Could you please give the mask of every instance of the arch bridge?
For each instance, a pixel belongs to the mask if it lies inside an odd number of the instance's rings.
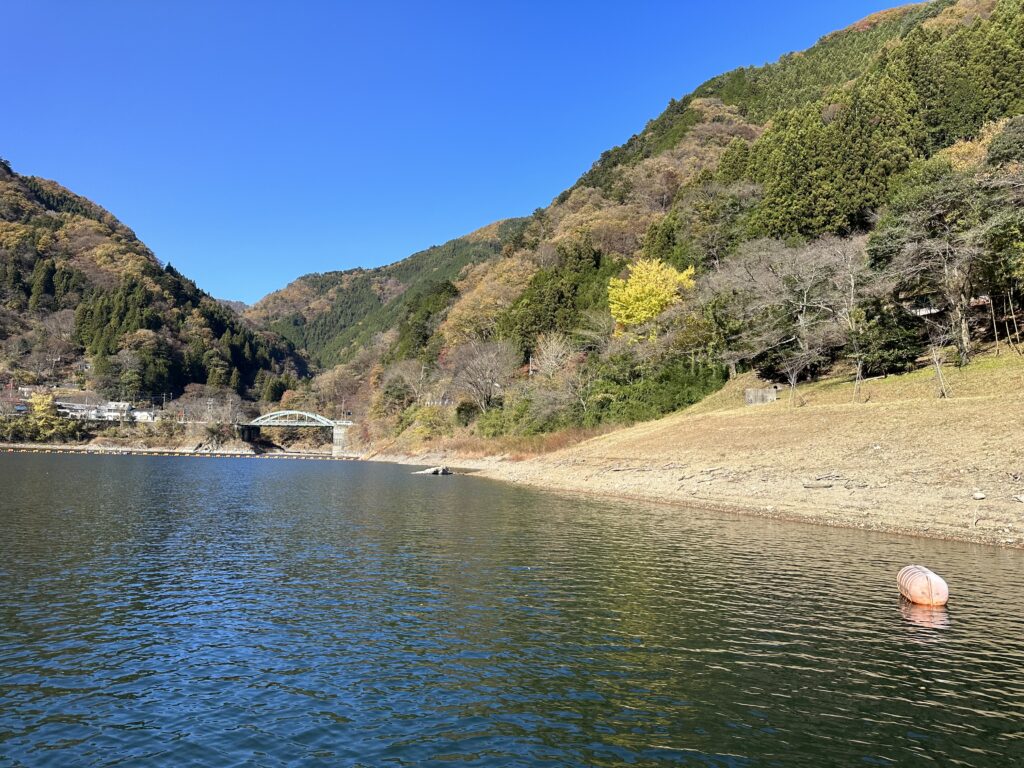
[[[347,442],[347,432],[354,422],[347,420],[331,420],[319,414],[304,411],[292,410],[282,410],[262,415],[246,423],[241,423],[237,425],[239,436],[248,443],[258,439],[261,427],[331,428],[332,432],[332,454],[339,455],[344,453]]]

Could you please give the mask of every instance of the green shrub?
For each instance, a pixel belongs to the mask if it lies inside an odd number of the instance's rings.
[[[1009,122],[1001,134],[994,138],[988,149],[987,162],[993,166],[1000,166],[1012,163],[1024,163],[1024,116],[1018,116]]]
[[[455,410],[456,423],[463,427],[468,426],[480,414],[479,407],[471,401],[465,400],[459,402]]]

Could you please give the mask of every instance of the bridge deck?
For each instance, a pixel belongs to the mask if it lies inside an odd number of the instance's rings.
[[[245,422],[239,423],[238,426],[269,427],[312,427],[329,428],[335,426],[351,426],[355,423],[351,421],[334,421],[328,424],[317,422],[298,420],[276,420],[272,422],[260,421]]]
[[[318,414],[308,412],[292,410],[284,410],[261,415],[247,423],[242,424],[238,426],[255,427],[327,427],[350,426],[354,423],[347,420],[331,420]]]

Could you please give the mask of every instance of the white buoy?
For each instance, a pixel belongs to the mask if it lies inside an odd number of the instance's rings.
[[[948,602],[949,592],[947,583],[939,576],[924,566],[916,565],[908,565],[898,572],[897,581],[901,595],[913,603],[921,605],[938,606],[944,605]]]

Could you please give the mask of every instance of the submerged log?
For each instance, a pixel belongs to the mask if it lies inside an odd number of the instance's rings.
[[[933,606],[942,606],[948,602],[949,593],[948,586],[942,578],[924,566],[914,565],[908,565],[899,571],[897,578],[900,593],[905,598],[915,604]]]
[[[446,466],[439,466],[414,472],[411,474],[420,475],[451,475],[454,473]]]

